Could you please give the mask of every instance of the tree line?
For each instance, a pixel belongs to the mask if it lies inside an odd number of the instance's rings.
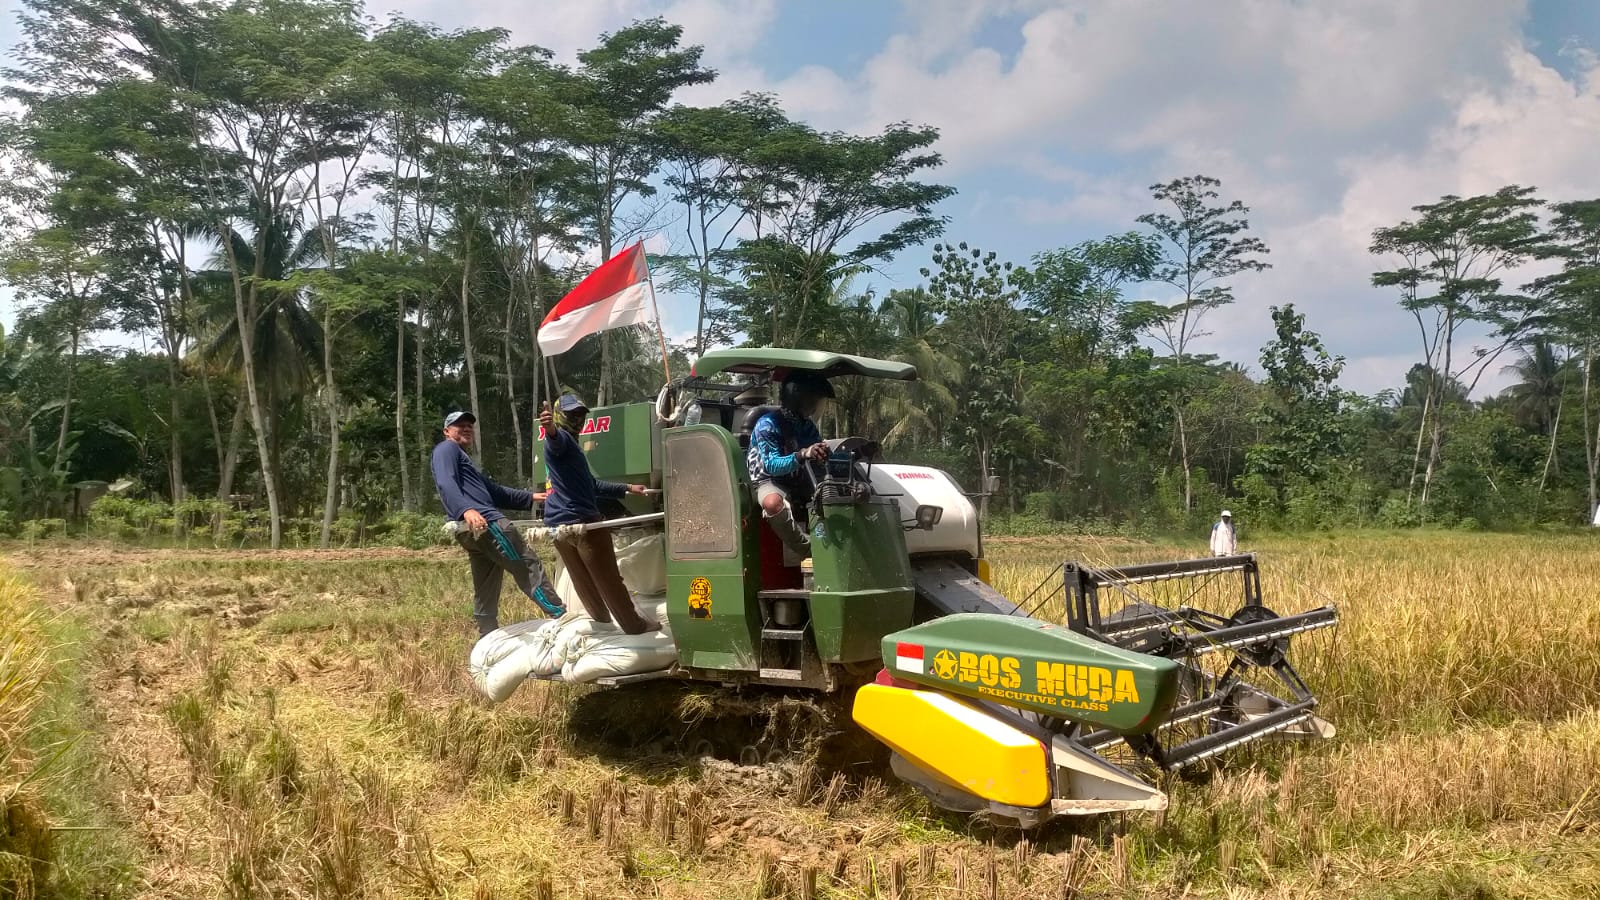
[[[443,411],[468,407],[479,419],[482,464],[508,481],[530,479],[536,404],[567,387],[602,403],[648,397],[707,348],[735,342],[825,348],[915,362],[923,379],[908,385],[841,379],[829,427],[879,437],[898,459],[942,465],[972,488],[999,476],[990,516],[1024,524],[1195,528],[1226,499],[1249,526],[1578,523],[1595,507],[1600,414],[1590,376],[1600,322],[1600,200],[1547,204],[1519,185],[1480,197],[1445,197],[1373,236],[1374,286],[1392,292],[1417,323],[1419,361],[1400,388],[1363,398],[1336,386],[1342,367],[1288,301],[1270,309],[1276,335],[1259,357],[1261,376],[1194,349],[1208,319],[1271,255],[1249,226],[1247,206],[1203,174],[1152,186],[1151,210],[1120,233],[1018,260],[945,238],[936,130],[900,122],[870,136],[821,131],[786,114],[776,96],[753,93],[709,108],[676,102],[682,90],[717,78],[674,24],[649,19],[601,36],[570,65],[497,29],[448,30],[396,17],[378,25],[345,0],[24,0],[7,93],[19,110],[0,123],[3,276],[24,304],[14,333],[0,340],[0,528],[65,518],[77,485],[128,480],[142,500],[99,501],[121,525],[221,532],[264,544],[345,542],[365,529],[418,532],[437,511],[425,465]],[[599,259],[660,234],[672,251],[651,259],[661,286],[695,298],[695,332],[664,360],[649,329],[609,331],[554,359],[540,356],[533,335],[548,309]],[[933,243],[920,283],[877,294],[855,287],[888,259]],[[1518,384],[1498,398],[1468,400],[1486,372],[1515,365]],[[1537,259],[1555,274],[1515,285],[1516,270]],[[1462,351],[1463,336],[1486,332],[1492,346]]]

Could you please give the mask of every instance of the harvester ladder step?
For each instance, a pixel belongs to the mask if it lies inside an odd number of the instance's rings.
[[[762,629],[761,636],[763,640],[802,641],[806,635],[804,626],[797,628],[773,627],[766,627]]]

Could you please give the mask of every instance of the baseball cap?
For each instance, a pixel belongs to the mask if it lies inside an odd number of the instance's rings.
[[[579,410],[588,411],[588,406],[574,394],[568,393],[561,396],[558,401],[557,408],[564,414],[575,412]]]
[[[1227,518],[1231,518],[1231,512],[1225,509],[1220,512],[1221,517]]]
[[[463,411],[450,412],[444,419],[444,427],[448,428],[453,425],[458,423],[467,424],[475,423],[477,418],[469,411]]]

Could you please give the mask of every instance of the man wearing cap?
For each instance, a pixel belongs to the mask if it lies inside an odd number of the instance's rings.
[[[801,372],[789,375],[780,386],[780,408],[763,414],[753,427],[746,461],[764,519],[795,558],[804,559],[810,555],[809,539],[795,521],[790,504],[791,498],[802,503],[810,488],[801,469],[804,460],[826,460],[828,450],[812,417],[823,399],[836,396],[826,378],[810,373]]]
[[[1223,509],[1220,514],[1220,520],[1213,525],[1210,542],[1210,550],[1215,557],[1236,555],[1237,550],[1237,540],[1230,510]]]
[[[550,491],[545,500],[544,521],[548,527],[595,523],[605,520],[598,506],[600,497],[620,498],[629,493],[643,493],[646,487],[596,480],[577,437],[589,413],[586,405],[570,392],[558,398],[559,422],[546,401],[539,416],[545,437],[545,459]],[[661,628],[639,614],[618,569],[610,532],[604,529],[594,529],[554,543],[586,611],[597,622],[613,622],[627,634],[639,634]]]
[[[486,478],[473,463],[467,452],[475,437],[475,418],[470,412],[460,411],[448,414],[444,422],[444,438],[432,452],[431,469],[438,493],[449,519],[461,521],[467,528],[456,533],[456,540],[468,554],[474,584],[474,617],[481,637],[498,628],[498,608],[504,573],[509,572],[520,589],[551,617],[560,617],[565,611],[537,556],[528,551],[518,530],[505,526],[502,509],[531,510],[535,501],[544,498],[531,492],[502,486]]]

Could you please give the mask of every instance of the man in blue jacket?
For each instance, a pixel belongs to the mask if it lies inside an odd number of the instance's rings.
[[[474,617],[481,637],[498,628],[498,609],[504,573],[510,573],[519,588],[553,618],[566,612],[538,557],[528,551],[519,531],[504,524],[506,518],[500,509],[531,510],[540,496],[525,490],[504,487],[486,478],[473,463],[467,452],[475,437],[475,418],[469,411],[451,412],[444,420],[444,439],[434,449],[431,460],[432,475],[441,501],[449,518],[463,523],[467,529],[458,532],[455,538],[468,554],[474,585]]]
[[[546,527],[602,522],[605,518],[598,507],[600,497],[620,498],[629,493],[643,493],[646,487],[596,480],[577,437],[588,415],[588,408],[574,394],[564,394],[559,400],[560,420],[553,414],[547,401],[539,418],[545,434],[545,460],[550,489],[543,508]],[[627,634],[640,634],[661,627],[640,616],[620,575],[609,529],[591,529],[571,538],[556,541],[556,549],[588,614],[598,622],[613,622]]]
[[[826,378],[801,371],[790,375],[780,385],[780,409],[763,414],[753,428],[746,461],[764,519],[797,560],[810,556],[809,539],[800,529],[793,516],[790,502],[804,502],[811,489],[801,468],[806,459],[821,461],[827,458],[828,450],[812,417],[823,399],[836,396]]]

